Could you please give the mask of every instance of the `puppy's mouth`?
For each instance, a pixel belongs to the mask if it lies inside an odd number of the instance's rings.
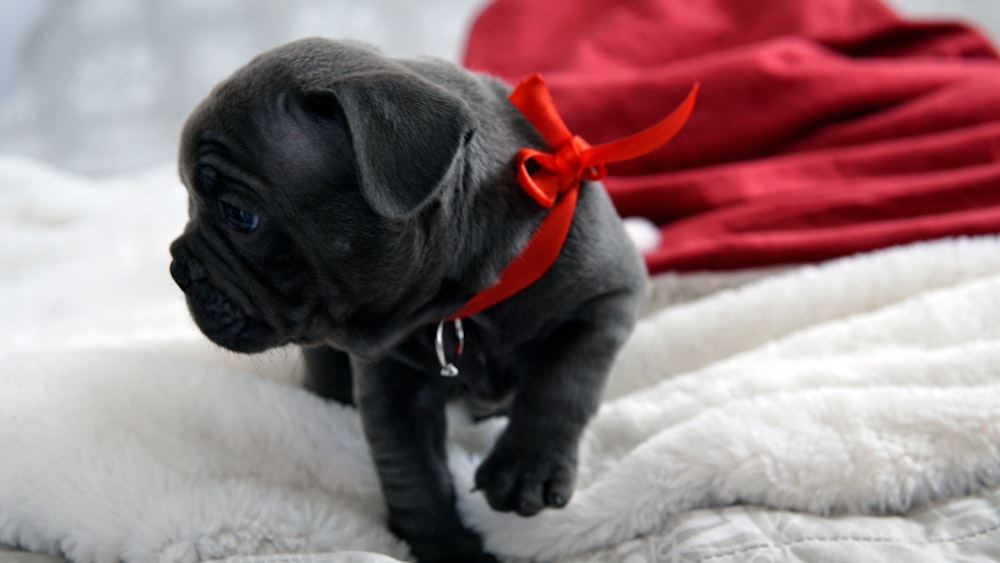
[[[242,353],[259,353],[280,344],[277,340],[277,331],[272,327],[250,316],[229,297],[205,279],[194,279],[189,270],[200,268],[197,263],[183,263],[175,260],[171,265],[171,274],[185,294],[189,310],[197,326],[213,342],[232,351]]]
[[[273,328],[247,315],[217,288],[203,282],[191,285],[185,292],[189,309],[200,330],[213,342],[232,351],[243,353],[254,353],[261,352],[275,346],[275,332]]]

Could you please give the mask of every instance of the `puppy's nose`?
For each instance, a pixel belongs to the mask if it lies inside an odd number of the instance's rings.
[[[189,286],[194,282],[207,279],[207,272],[204,267],[198,262],[194,260],[174,259],[170,265],[170,274],[174,280],[181,289],[186,291]]]
[[[170,246],[169,251],[173,259],[169,268],[171,276],[179,287],[184,291],[188,289],[192,283],[207,278],[207,272],[202,264],[200,263],[190,255],[183,237],[179,237]]]
[[[191,272],[189,267],[183,263],[177,260],[173,260],[170,264],[169,268],[171,276],[175,282],[183,291],[187,290],[191,283]]]

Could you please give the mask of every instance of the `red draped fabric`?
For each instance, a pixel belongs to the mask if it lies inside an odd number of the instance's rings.
[[[542,72],[569,130],[594,144],[626,136],[659,120],[677,106],[696,81],[702,83],[698,103],[686,127],[670,144],[644,157],[610,166],[606,184],[622,216],[646,216],[661,226],[662,243],[646,256],[650,271],[721,269],[808,262],[929,238],[1000,232],[1000,58],[982,34],[959,24],[905,22],[876,0],[545,0],[496,0],[480,14],[469,35],[464,64],[514,82],[532,72]]]

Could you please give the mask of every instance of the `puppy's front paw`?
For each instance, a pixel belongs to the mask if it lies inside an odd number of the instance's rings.
[[[576,470],[575,456],[563,455],[553,452],[535,451],[501,440],[478,469],[475,476],[476,490],[482,490],[490,506],[497,511],[513,511],[522,516],[533,516],[546,507],[561,508],[567,504],[573,492]]]

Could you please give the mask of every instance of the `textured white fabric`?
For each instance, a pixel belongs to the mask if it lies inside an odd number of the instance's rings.
[[[268,561],[378,561],[374,553],[405,559],[406,546],[386,532],[379,489],[354,411],[324,402],[293,386],[297,356],[288,350],[246,359],[209,345],[188,320],[182,298],[169,279],[167,245],[184,223],[184,194],[169,168],[98,182],[61,175],[33,163],[0,159],[0,524],[0,541],[40,551],[61,552],[79,561],[181,561],[274,554]],[[692,509],[736,503],[823,514],[901,512],[943,499],[973,495],[987,503],[1000,477],[1000,240],[985,238],[929,242],[797,269],[730,280],[735,286],[676,303],[694,278],[664,277],[657,281],[661,303],[673,302],[643,321],[616,363],[606,402],[584,437],[579,486],[569,507],[527,519],[491,512],[478,493],[470,493],[472,473],[503,421],[469,425],[453,415],[449,450],[462,512],[495,552],[507,556],[608,561],[642,537],[663,538],[681,518],[695,523],[706,514]],[[831,529],[862,521],[884,550],[876,519],[802,517],[814,528],[826,521]],[[822,544],[834,550],[859,545],[856,532]],[[996,524],[978,520],[971,537],[995,538]],[[726,548],[732,555],[770,544],[750,542]],[[684,561],[689,547],[670,544],[669,557]],[[939,547],[961,546],[956,536],[938,537]]]

